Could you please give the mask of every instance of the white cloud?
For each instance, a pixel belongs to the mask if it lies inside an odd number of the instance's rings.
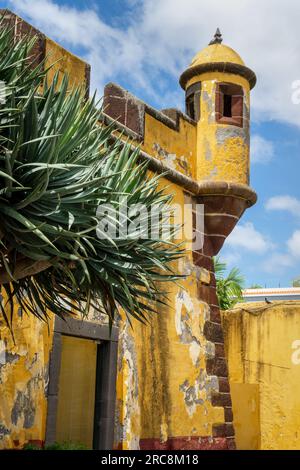
[[[281,253],[279,252],[272,253],[268,258],[264,260],[262,267],[264,271],[272,274],[277,273],[283,273],[286,269],[291,268],[299,264],[300,252],[300,230],[296,230],[292,235],[286,242],[286,251]]]
[[[151,83],[147,84],[147,78],[142,68],[145,64],[143,48],[133,30],[129,27],[126,31],[112,27],[104,22],[99,14],[91,8],[80,10],[75,7],[65,6],[51,0],[11,0],[12,8],[32,22],[35,26],[52,38],[62,43],[67,47],[80,48],[83,52],[83,58],[92,65],[92,88],[97,88],[102,95],[104,84],[123,73],[131,77],[132,83],[145,88],[151,89]]]
[[[272,243],[268,241],[265,236],[255,229],[254,225],[250,222],[246,222],[246,223],[236,226],[232,233],[229,236],[225,243],[227,247],[242,248],[248,251],[256,253],[261,254],[265,252],[269,249],[273,247]]]
[[[293,257],[298,258],[300,257],[300,230],[296,230],[293,234],[292,236],[287,242],[288,249],[290,253]]]
[[[299,217],[300,215],[300,200],[294,197],[287,195],[282,195],[278,196],[275,196],[268,199],[264,207],[268,210],[277,210],[284,211],[288,212],[297,217]]]
[[[287,268],[291,268],[294,264],[294,260],[290,253],[272,253],[270,257],[266,259],[263,263],[262,268],[265,272],[272,274],[279,274],[284,272]]]
[[[241,258],[241,254],[239,252],[235,251],[230,251],[225,249],[224,252],[222,250],[221,258],[222,262],[226,263],[227,266],[231,266],[236,265],[240,262]]]
[[[273,159],[274,155],[274,147],[273,142],[266,139],[259,135],[256,134],[251,137],[251,163],[258,163],[267,164]]]
[[[69,45],[86,48],[85,58],[90,61],[93,68],[92,76],[94,85],[101,89],[106,81],[115,80],[124,75],[131,80],[133,90],[137,86],[144,89],[149,99],[156,105],[172,105],[173,93],[168,94],[168,83],[161,72],[169,74],[175,81],[197,51],[208,43],[216,27],[220,27],[224,35],[224,43],[231,46],[239,52],[246,62],[258,75],[258,83],[252,95],[254,117],[262,119],[276,119],[300,125],[300,104],[293,104],[292,96],[295,91],[293,86],[300,77],[300,36],[298,32],[299,6],[298,0],[263,2],[259,0],[227,0],[223,2],[219,0],[154,0],[126,1],[132,6],[137,5],[123,23],[128,25],[122,29],[106,24],[98,11],[92,7],[82,10],[75,7],[64,6],[63,1],[45,0],[10,0],[10,6],[52,37]],[[179,101],[182,95],[179,91],[174,97]]]

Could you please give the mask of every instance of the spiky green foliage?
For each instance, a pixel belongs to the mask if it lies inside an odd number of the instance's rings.
[[[99,205],[109,205],[116,209],[106,215],[108,224],[119,223],[120,201],[126,198],[130,211],[128,217],[133,223],[137,215],[133,205],[141,204],[148,209],[148,220],[152,205],[156,204],[162,217],[167,215],[171,200],[158,186],[159,177],[149,178],[145,164],[138,163],[138,150],[132,151],[130,145],[112,138],[113,126],[99,126],[102,114],[94,98],[85,102],[81,89],[68,90],[68,78],[56,75],[51,85],[47,86],[43,64],[34,68],[28,59],[34,41],[25,39],[16,43],[10,30],[0,27],[0,79],[6,84],[6,101],[0,108],[0,282],[9,299],[7,306],[1,304],[2,312],[7,321],[11,322],[12,302],[15,296],[22,308],[45,320],[49,311],[62,317],[71,310],[85,315],[91,306],[109,315],[111,322],[117,309],[121,306],[128,316],[144,320],[149,312],[156,312],[159,304],[165,302],[166,282],[177,279],[169,265],[183,253],[171,242],[174,226],[169,237],[159,231],[156,239],[141,237],[139,233],[126,235],[116,240],[106,234],[99,238],[96,231],[98,221],[96,212]]]
[[[220,261],[218,257],[214,259],[214,266],[216,279],[217,293],[218,298],[220,307],[223,310],[227,310],[233,307],[238,302],[243,301],[242,295],[242,291],[244,283],[244,278],[241,274],[238,268],[234,267],[227,276],[225,275],[226,271],[226,263]]]

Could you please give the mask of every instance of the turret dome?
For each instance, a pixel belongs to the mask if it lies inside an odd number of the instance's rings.
[[[196,66],[202,64],[221,62],[228,62],[241,65],[246,65],[242,59],[237,52],[228,46],[221,44],[217,43],[208,46],[203,49],[193,57],[190,67]]]
[[[202,74],[206,72],[216,71],[218,72],[231,73],[242,76],[248,80],[251,88],[255,87],[256,80],[256,76],[254,72],[246,66],[240,55],[229,46],[222,44],[222,36],[218,28],[214,37],[214,38],[209,45],[196,54],[188,68],[182,74],[179,81],[181,86],[185,89],[187,83],[193,76]]]

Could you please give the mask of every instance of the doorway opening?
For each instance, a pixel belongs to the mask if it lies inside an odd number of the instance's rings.
[[[73,444],[83,445],[86,449],[105,450],[111,450],[113,446],[113,440],[116,388],[118,332],[117,328],[113,328],[110,335],[109,327],[86,321],[71,319],[63,321],[57,317],[55,323],[53,345],[49,367],[48,407],[45,444],[69,442]]]

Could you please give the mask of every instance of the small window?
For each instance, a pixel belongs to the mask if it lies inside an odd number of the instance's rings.
[[[194,98],[194,94],[188,97],[186,101],[186,112],[189,117],[194,120],[195,120],[195,107]]]
[[[228,124],[243,127],[243,107],[244,95],[243,88],[238,85],[226,83],[218,83],[216,91],[216,122],[222,124]]]
[[[196,121],[198,121],[200,117],[200,101],[201,83],[199,82],[190,86],[186,91],[186,114],[192,119]]]

